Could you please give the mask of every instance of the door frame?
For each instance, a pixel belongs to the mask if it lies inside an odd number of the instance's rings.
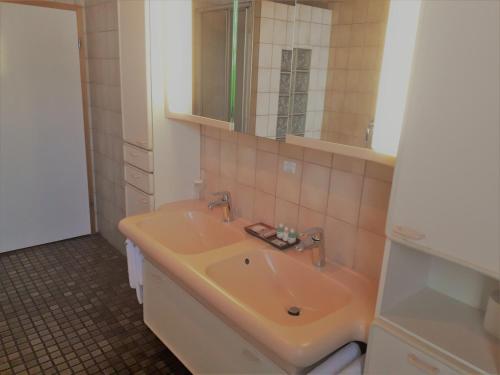
[[[89,118],[88,93],[86,81],[87,74],[86,57],[85,59],[84,26],[83,7],[79,5],[42,0],[0,0],[0,3],[10,3],[58,9],[72,11],[76,12],[77,24],[77,31],[79,47],[80,78],[82,95],[82,107],[84,130],[85,149],[88,187],[88,191],[90,218],[91,233],[96,233],[96,221],[94,191],[93,166],[91,144],[91,133],[89,123]]]

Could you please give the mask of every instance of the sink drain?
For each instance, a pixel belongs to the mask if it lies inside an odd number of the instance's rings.
[[[287,311],[289,315],[294,316],[299,316],[301,312],[301,309],[299,307],[295,306],[290,306]]]

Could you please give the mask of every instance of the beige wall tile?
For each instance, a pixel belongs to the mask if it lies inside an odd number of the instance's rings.
[[[270,194],[260,191],[256,190],[255,193],[254,211],[253,220],[263,222],[269,225],[274,225],[275,219],[275,211],[276,199],[274,195]]]
[[[297,228],[298,224],[298,216],[299,206],[296,204],[278,198],[276,199],[275,218],[275,224],[276,226],[282,223],[290,228],[292,227]]]
[[[237,146],[235,143],[231,143],[223,141],[220,142],[221,147],[220,158],[220,170],[221,176],[227,178],[234,179],[236,178],[237,164]]]
[[[330,153],[318,150],[310,149],[305,147],[304,152],[304,161],[308,162],[313,163],[327,167],[331,167],[332,165],[332,161],[333,155]]]
[[[201,197],[205,199],[211,199],[213,198],[212,193],[216,192],[221,190],[219,184],[219,177],[217,174],[211,173],[205,170],[202,170],[201,175],[203,182],[203,186],[201,192]]]
[[[304,152],[304,148],[294,145],[281,142],[279,144],[279,154],[282,156],[294,159],[301,160],[303,159]]]
[[[260,190],[269,194],[276,195],[277,172],[278,168],[278,155],[273,153],[257,150],[256,173],[256,179],[255,183],[256,189]]]
[[[365,170],[365,161],[363,160],[350,157],[341,155],[334,154],[333,159],[333,168],[335,169],[344,171],[352,173],[359,174],[363,175]]]
[[[356,23],[364,23],[366,20],[367,13],[368,7],[368,1],[370,0],[354,0],[353,3],[353,22]]]
[[[237,194],[238,185],[239,185],[236,180],[231,178],[219,177],[218,180],[218,189],[221,191],[228,191],[232,194]]]
[[[288,201],[297,204],[299,203],[300,193],[302,174],[302,162],[298,160],[285,158],[280,155],[278,163],[278,173],[276,195],[277,197]],[[283,172],[283,165],[285,161],[291,161],[296,163],[296,169],[295,174]]]
[[[364,24],[353,24],[351,29],[350,42],[350,46],[363,46],[365,42],[365,28]]]
[[[300,205],[299,210],[299,217],[298,230],[301,232],[313,227],[319,227],[324,228],[325,222],[325,216],[324,214],[307,208]]]
[[[351,3],[349,2],[342,2],[340,7],[340,11],[339,20],[338,19],[339,24],[351,24],[352,22],[353,12],[353,8]]]
[[[388,206],[391,186],[388,182],[381,181],[366,177],[364,180],[359,221],[359,227],[383,236],[385,231],[385,226]]]
[[[337,69],[346,69],[348,65],[349,55],[349,48],[347,47],[342,47],[338,48],[335,48],[334,64],[334,68]]]
[[[301,195],[300,204],[305,207],[321,212],[326,212],[330,178],[330,169],[325,167],[310,163],[304,163],[301,190]]]
[[[279,142],[277,141],[261,137],[258,137],[257,142],[257,149],[260,150],[273,153],[278,153],[279,147]]]
[[[217,176],[220,172],[220,141],[216,139],[208,137],[202,137],[203,147],[202,149],[204,157],[204,168],[208,171],[216,174]]]
[[[218,139],[220,139],[220,133],[221,131],[217,128],[212,127],[210,126],[206,126],[202,125],[201,128],[201,132],[204,136],[213,138]]]
[[[234,198],[235,200],[236,215],[246,220],[251,221],[253,220],[253,214],[255,194],[255,189],[246,185],[238,184],[237,187],[236,193]]]
[[[335,25],[333,26],[332,27],[332,33],[331,35],[332,47],[348,47],[349,45],[351,30],[351,25]],[[335,13],[334,16],[335,18]]]
[[[252,148],[256,148],[257,142],[257,137],[250,135],[242,133],[238,133],[238,142],[239,146],[246,146]]]
[[[362,69],[363,67],[363,57],[364,59],[363,51],[363,47],[351,47],[349,50],[349,55],[348,68],[351,69]]]
[[[330,217],[326,217],[325,230],[325,244],[328,258],[332,260],[348,267],[353,267],[354,263],[356,248],[357,227],[351,224]]]
[[[357,225],[360,206],[363,181],[363,176],[336,170],[332,170],[332,173],[330,185],[330,192],[328,202],[328,215],[352,224]]]
[[[380,164],[368,161],[366,167],[365,176],[372,178],[381,180],[383,181],[392,182],[393,177],[394,169],[393,167]]]
[[[384,236],[377,235],[361,229],[359,229],[357,236],[355,258],[354,269],[363,274],[374,281],[378,281],[380,274],[382,264],[385,240]]]
[[[221,140],[226,142],[237,143],[238,141],[238,133],[233,131],[221,130],[220,131],[220,138]]]
[[[237,153],[238,157],[237,166],[237,181],[242,184],[253,187],[255,184],[255,177],[256,155],[256,147],[250,147],[243,145],[239,145]]]

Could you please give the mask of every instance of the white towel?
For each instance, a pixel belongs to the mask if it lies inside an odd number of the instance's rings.
[[[132,243],[128,238],[125,243],[127,252],[127,260],[129,280],[130,287],[136,290],[137,298],[139,303],[142,304],[143,302],[143,255],[139,248]]]
[[[338,375],[361,375],[363,374],[364,366],[365,355],[359,357],[352,362],[346,367],[339,372]]]
[[[329,358],[328,358],[318,366],[311,370],[307,375],[334,375],[338,374],[352,362],[361,355],[361,351],[359,345],[353,342],[334,352]]]

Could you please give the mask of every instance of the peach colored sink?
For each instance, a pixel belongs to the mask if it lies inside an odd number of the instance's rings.
[[[304,325],[320,319],[340,309],[349,303],[351,296],[347,289],[314,269],[307,267],[288,256],[275,250],[265,250],[252,251],[234,256],[207,267],[207,275],[226,292],[267,318],[281,325]],[[301,310],[298,316],[290,315],[287,310],[291,307],[297,307]]]
[[[212,216],[200,211],[191,210],[185,211],[162,212],[161,216],[157,216],[137,223],[137,227],[141,229],[143,232],[173,251],[177,253],[188,254],[194,254],[224,247],[240,241],[245,238],[242,232],[238,231]]]
[[[320,271],[311,264],[311,251],[298,252],[293,250],[281,252],[245,233],[244,226],[251,224],[240,218],[228,224],[222,222],[222,212],[217,208],[209,211],[206,201],[190,200],[165,204],[156,211],[123,219],[119,225],[121,232],[141,249],[146,259],[165,272],[203,305],[236,330],[283,368],[298,369],[304,369],[328,355],[349,341],[366,341],[369,325],[373,318],[376,296],[376,284],[347,268],[329,262]],[[290,316],[287,310],[293,306],[300,307],[300,316]]]

